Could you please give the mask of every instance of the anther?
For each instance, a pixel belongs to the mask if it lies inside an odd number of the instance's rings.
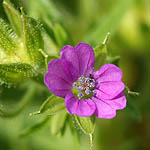
[[[78,95],[79,99],[83,97],[85,95],[83,93],[79,93]]]
[[[74,87],[77,87],[77,83],[75,81],[73,84]]]
[[[76,89],[80,91],[84,89],[83,88],[82,86],[78,86],[80,87],[76,87],[78,88]]]
[[[86,95],[88,95],[92,92],[88,89],[86,89],[85,92]]]

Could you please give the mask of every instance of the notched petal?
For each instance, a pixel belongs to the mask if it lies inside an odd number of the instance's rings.
[[[86,76],[89,76],[90,73],[93,73],[94,69],[95,58],[93,50],[88,44],[84,43],[80,43],[75,47],[73,47],[68,45],[63,47],[61,51],[61,58],[66,60],[66,61],[70,62],[77,71],[80,77],[82,75]]]
[[[94,52],[91,46],[85,43],[79,43],[75,48],[75,50],[77,54],[79,60],[80,70],[80,74],[85,76],[89,76],[89,74],[94,72],[94,68],[95,58]]]
[[[102,66],[98,71],[94,72],[94,78],[101,82],[114,81],[121,81],[122,79],[122,73],[121,69],[116,66],[112,64],[106,64]]]
[[[92,115],[95,111],[95,103],[90,99],[84,99],[80,100],[75,97],[72,93],[68,93],[66,97],[65,98],[65,104],[69,113],[72,114],[73,114],[83,117],[88,117]]]
[[[101,100],[97,98],[94,97],[92,98],[96,105],[96,110],[94,114],[99,118],[107,119],[111,119],[115,117],[116,115],[116,110],[111,107],[111,105],[110,105],[104,101]]]
[[[114,118],[116,115],[116,110],[120,110],[125,108],[126,106],[127,101],[125,95],[122,93],[118,95],[118,96],[111,100],[102,100],[98,98],[94,97],[92,98],[96,105],[96,108],[95,115],[100,118],[109,119]]]
[[[121,93],[122,93],[125,87],[123,83],[124,82],[118,81],[111,81],[109,82],[105,82],[98,84],[100,85],[95,85],[97,86],[95,90],[96,90],[96,96],[101,99],[104,100],[108,99],[112,99],[114,98]]]
[[[78,77],[75,70],[73,68],[70,63],[64,60],[60,59],[56,59],[49,62],[48,67],[48,71],[45,76],[44,79],[44,81],[49,90],[58,96],[63,97],[65,97],[66,93],[72,89],[72,83],[77,80],[77,76]]]

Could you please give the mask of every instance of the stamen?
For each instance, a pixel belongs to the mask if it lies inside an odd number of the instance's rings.
[[[90,85],[89,86],[93,88],[95,87],[95,83],[90,83]]]
[[[88,83],[90,80],[90,78],[85,78],[85,82]]]
[[[77,82],[74,82],[73,85],[75,87],[77,87]]]
[[[94,79],[90,79],[90,82],[95,83],[95,80]]]
[[[86,89],[85,92],[86,95],[88,95],[92,92],[88,89]]]
[[[88,97],[92,97],[91,96],[96,94],[96,91],[94,90],[95,84],[95,80],[91,77],[93,76],[88,77],[84,77],[82,74],[81,78],[80,76],[77,81],[73,83],[73,87],[77,87],[74,89],[78,91],[75,91],[78,93],[76,94],[79,99],[82,99],[80,98],[84,97],[83,99]]]
[[[83,93],[79,93],[78,95],[79,99],[83,97],[85,95]]]
[[[78,86],[80,87],[76,87],[78,88],[76,89],[80,91],[84,89],[83,88],[82,86]]]
[[[84,80],[83,82],[83,79],[79,79],[79,83],[82,84],[83,84]]]
[[[83,79],[85,78],[82,74],[80,78]]]

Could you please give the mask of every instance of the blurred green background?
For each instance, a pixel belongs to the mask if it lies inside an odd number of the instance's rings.
[[[131,90],[140,92],[140,96],[136,97],[129,97],[128,100],[132,104],[125,109],[118,112],[115,118],[110,120],[98,119],[94,136],[94,150],[150,150],[150,0],[68,0],[12,0],[11,2],[15,5],[18,10],[22,6],[24,7],[26,14],[42,22],[44,27],[51,26],[54,20],[60,22],[68,33],[73,45],[75,45],[79,42],[86,42],[94,46],[102,42],[107,32],[110,31],[111,34],[108,46],[108,50],[111,55],[120,56],[119,65],[123,72],[123,80]],[[77,129],[80,137],[80,146],[74,133],[72,136],[70,129],[66,127],[65,135],[62,137],[55,136],[50,132],[49,123],[45,123],[44,127],[37,129],[37,131],[25,137],[18,137],[23,130],[42,120],[43,116],[29,116],[29,113],[36,111],[47,97],[49,96],[49,91],[35,83],[26,81],[14,86],[2,85],[0,87],[0,103],[9,110],[11,108],[16,107],[18,102],[26,91],[26,87],[30,84],[35,84],[36,89],[34,92],[34,96],[33,100],[19,115],[12,117],[0,118],[0,150],[42,150],[46,149],[53,150],[79,150],[77,149],[85,150],[89,149],[89,137],[85,135]],[[8,21],[2,5],[2,0],[0,0],[0,17],[7,21]],[[47,47],[47,52],[52,54],[55,47],[50,41],[45,47]],[[52,44],[50,48],[48,44]],[[50,31],[47,31],[50,35]]]

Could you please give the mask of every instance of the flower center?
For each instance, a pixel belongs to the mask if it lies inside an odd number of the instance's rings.
[[[83,76],[79,77],[77,81],[73,83],[73,87],[72,91],[75,96],[80,99],[86,99],[91,97],[96,94],[96,91],[94,90],[95,84],[95,80],[91,77],[85,77],[82,75]]]

